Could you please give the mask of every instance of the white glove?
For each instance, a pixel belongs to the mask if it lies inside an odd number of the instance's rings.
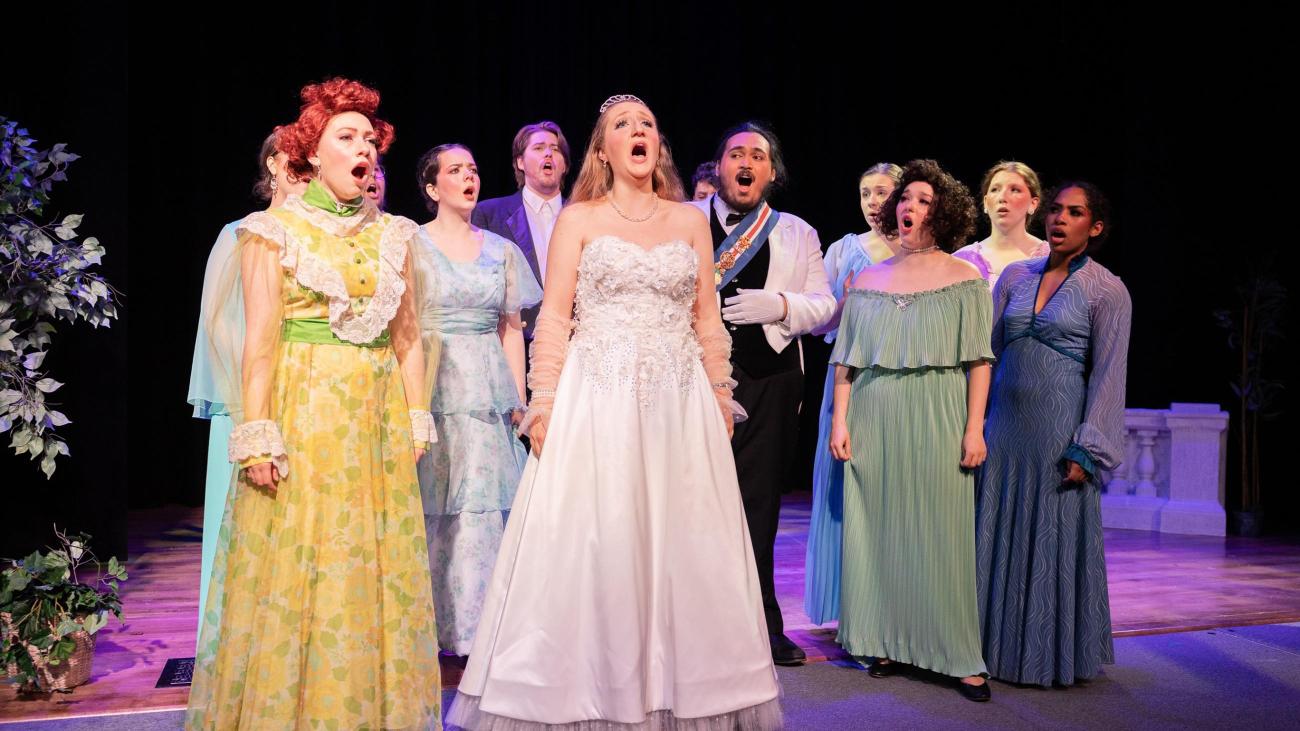
[[[783,320],[786,314],[786,306],[785,299],[780,293],[761,289],[737,289],[738,294],[725,300],[725,306],[721,312],[723,319],[730,323],[743,325],[772,323]]]

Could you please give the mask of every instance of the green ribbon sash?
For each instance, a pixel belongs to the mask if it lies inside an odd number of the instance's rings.
[[[329,345],[335,345],[372,348],[381,348],[388,347],[391,342],[390,333],[386,330],[375,340],[365,344],[357,344],[339,339],[332,331],[328,319],[322,318],[297,318],[284,320],[282,331],[282,337],[284,341]]]

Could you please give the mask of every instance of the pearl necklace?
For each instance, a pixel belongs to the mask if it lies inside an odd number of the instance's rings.
[[[645,216],[638,218],[634,218],[627,215],[617,204],[614,200],[611,193],[608,197],[608,201],[613,209],[623,218],[629,222],[638,223],[648,220],[656,213],[659,199],[657,193],[653,193],[653,201],[651,210]]]
[[[922,253],[938,249],[937,244],[932,244],[926,247],[916,248],[912,248],[905,245],[900,242],[899,245],[899,249],[909,254]]]

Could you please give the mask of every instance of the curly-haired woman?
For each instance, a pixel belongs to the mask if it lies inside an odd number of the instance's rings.
[[[875,657],[869,671],[874,678],[893,675],[909,664],[961,679],[958,688],[971,700],[989,700],[981,651],[975,584],[973,470],[984,461],[983,419],[990,378],[991,301],[987,284],[974,267],[947,254],[970,235],[977,215],[967,188],[930,160],[915,160],[903,168],[902,179],[881,210],[880,229],[887,236],[898,235],[898,255],[861,271],[846,295],[841,326],[831,360],[836,369],[830,449],[837,459],[846,460],[843,495],[843,557],[838,640],[851,655]]]

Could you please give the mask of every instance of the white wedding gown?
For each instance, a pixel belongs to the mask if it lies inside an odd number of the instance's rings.
[[[542,458],[530,456],[514,503],[467,666],[447,719],[450,728],[528,730],[544,727],[586,731],[597,729],[774,729],[782,726],[778,686],[771,658],[757,575],[725,423],[700,361],[701,350],[692,325],[699,257],[689,244],[677,240],[647,249],[608,235],[591,241],[582,251],[575,297],[576,327],[560,377]]]

